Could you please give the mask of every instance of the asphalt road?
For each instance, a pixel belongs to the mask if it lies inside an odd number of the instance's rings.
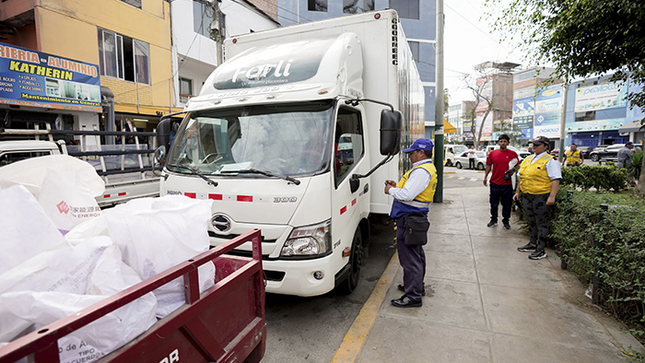
[[[331,361],[354,320],[369,297],[377,282],[395,251],[393,244],[394,232],[391,222],[385,226],[386,221],[374,219],[371,224],[372,235],[370,248],[361,270],[361,280],[356,290],[351,295],[344,295],[332,292],[322,296],[306,298],[273,294],[266,294],[267,343],[266,352],[262,363],[306,362],[327,363]]]

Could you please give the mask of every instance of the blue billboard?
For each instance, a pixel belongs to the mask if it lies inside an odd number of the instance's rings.
[[[0,43],[0,104],[95,112],[102,112],[99,69],[97,65],[77,61],[2,43]]]

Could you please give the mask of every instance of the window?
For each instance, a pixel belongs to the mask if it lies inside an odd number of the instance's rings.
[[[179,78],[179,90],[180,102],[185,103],[187,102],[189,98],[193,96],[192,89],[192,80],[183,78]]]
[[[415,19],[419,19],[419,0],[390,0],[389,4],[391,8],[395,9],[401,18]]]
[[[327,0],[308,0],[308,10],[311,11],[327,12],[328,5],[327,4]]]
[[[11,152],[4,153],[0,155],[0,166],[4,166],[15,162],[31,158],[50,155],[53,153],[50,151],[13,151]]]
[[[353,14],[365,12],[374,10],[374,0],[343,0],[343,13]]]
[[[122,1],[138,8],[141,8],[142,6],[142,1],[140,0],[120,0]]]
[[[204,4],[199,2],[193,1],[193,11],[194,31],[197,33],[210,38],[210,28],[213,21],[213,8]]]
[[[99,28],[98,31],[100,74],[128,81],[146,84],[150,84],[149,53],[149,44],[111,31]]]
[[[408,43],[414,59],[417,64],[419,61],[419,42],[411,41],[408,42]]]
[[[336,186],[348,175],[355,165],[355,161],[359,160],[364,155],[363,140],[363,133],[359,113],[349,109],[340,107],[338,114],[336,128],[335,138],[334,171]]]

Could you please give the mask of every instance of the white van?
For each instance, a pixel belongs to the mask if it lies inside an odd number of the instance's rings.
[[[465,145],[455,144],[444,144],[444,158],[446,166],[455,166],[455,156],[460,155],[469,149]]]

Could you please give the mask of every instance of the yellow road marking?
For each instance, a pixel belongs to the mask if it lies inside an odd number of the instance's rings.
[[[349,363],[354,362],[363,345],[384,300],[386,293],[392,282],[400,265],[398,258],[398,253],[395,253],[388,264],[369,298],[362,308],[359,314],[345,336],[331,363]]]

